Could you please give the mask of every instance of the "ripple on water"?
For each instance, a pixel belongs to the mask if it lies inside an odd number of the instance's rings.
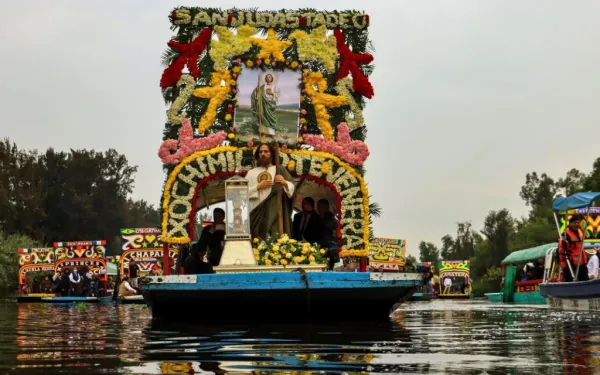
[[[185,312],[198,315],[204,326],[193,326],[179,323],[153,324],[148,308],[138,305],[95,305],[61,306],[41,304],[0,304],[0,373],[36,374],[49,373],[78,373],[119,373],[144,374],[218,372],[264,373],[316,371],[327,373],[429,373],[494,374],[498,373],[547,374],[570,372],[581,374],[592,373],[600,360],[599,317],[594,314],[550,311],[544,306],[508,306],[466,301],[432,301],[406,304],[394,313],[392,321],[378,324],[360,322],[331,325],[245,325],[210,326],[210,312]]]

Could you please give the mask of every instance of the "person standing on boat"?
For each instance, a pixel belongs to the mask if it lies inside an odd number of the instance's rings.
[[[138,267],[134,259],[131,259],[128,266],[130,283],[134,288],[138,288],[137,287]]]
[[[224,246],[225,226],[224,222],[225,216],[225,211],[218,207],[213,210],[213,223],[210,225],[203,228],[197,243],[200,248],[203,252],[208,254],[207,256],[209,263],[213,266],[219,266],[222,255]]]
[[[587,269],[588,277],[590,280],[599,279],[600,255],[600,245],[595,245],[593,250],[591,251],[590,258],[587,264]]]
[[[256,149],[254,156],[257,166],[249,171],[245,177],[248,181],[249,189],[250,226],[252,237],[264,240],[268,237],[277,238],[284,234],[291,235],[291,225],[292,197],[294,193],[294,185],[291,176],[284,167],[276,167],[276,150],[270,144],[262,143]],[[283,189],[282,200],[282,212],[284,233],[279,233],[279,212],[278,193],[279,189]]]
[[[585,268],[587,264],[587,253],[583,250],[584,233],[580,226],[583,219],[582,215],[576,214],[571,217],[571,218],[567,227],[563,235],[565,237],[560,239],[559,254],[561,257],[561,266],[563,269],[563,273],[564,281],[569,282],[574,280],[574,275],[577,271],[577,267],[579,266],[579,271],[577,275],[577,281],[588,281],[588,274]],[[567,259],[570,263],[573,274],[571,274],[571,271],[568,266]]]
[[[302,212],[296,213],[293,219],[292,232],[293,238],[298,241],[305,241],[311,244],[320,243],[322,239],[323,224],[321,218],[314,209],[314,200],[310,197],[305,197],[302,201]]]

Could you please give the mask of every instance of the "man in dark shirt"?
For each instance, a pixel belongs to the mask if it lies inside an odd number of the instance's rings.
[[[293,238],[299,241],[305,241],[311,244],[315,243],[320,244],[322,237],[322,231],[323,231],[321,219],[320,217],[314,209],[314,200],[310,197],[305,197],[302,202],[302,211],[296,214],[293,219]]]
[[[203,259],[207,252],[206,246],[201,247],[200,242],[196,242],[196,243],[192,245],[190,254],[186,258],[184,262],[184,274],[201,274],[214,273],[213,266],[209,263],[204,262]]]
[[[337,234],[338,223],[334,215],[330,210],[329,202],[325,199],[320,199],[317,204],[317,210],[322,222],[322,228],[321,247],[327,250],[328,264],[328,269],[333,270],[335,263],[339,261]]]
[[[225,226],[224,224],[225,214],[224,210],[220,208],[215,208],[213,211],[213,224],[203,228],[199,239],[197,243],[201,250],[208,253],[207,259],[212,266],[219,266],[222,255],[224,246]]]

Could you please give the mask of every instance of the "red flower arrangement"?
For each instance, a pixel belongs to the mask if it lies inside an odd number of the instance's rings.
[[[358,65],[359,64],[367,64],[373,61],[374,57],[370,54],[361,54],[353,53],[345,42],[344,36],[339,29],[334,29],[334,35],[337,41],[337,49],[340,56],[340,66],[337,77],[339,79],[345,78],[350,73],[352,74],[353,84],[353,90],[368,98],[372,98],[374,94],[373,88],[367,77],[363,74]]]
[[[181,77],[183,68],[187,65],[190,73],[193,77],[198,78],[200,74],[197,62],[198,57],[206,47],[207,43],[211,40],[212,31],[210,28],[206,28],[190,43],[182,43],[172,40],[168,41],[168,46],[178,50],[180,54],[163,72],[160,82],[160,87],[165,88],[176,84],[180,77]]]

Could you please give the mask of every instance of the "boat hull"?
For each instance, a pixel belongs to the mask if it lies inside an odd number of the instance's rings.
[[[547,299],[548,305],[552,308],[566,310],[600,311],[600,279],[578,282],[544,283],[539,285],[541,295]]]
[[[37,302],[41,302],[42,298],[50,298],[55,296],[55,294],[37,293],[33,293],[35,294],[21,294],[17,295],[17,303]]]
[[[150,307],[154,319],[181,319],[218,321],[263,320],[273,321],[342,320],[388,319],[394,305],[411,297],[417,287],[422,285],[422,278],[420,274],[335,272],[253,272],[255,273],[187,275],[160,277],[153,277],[143,283],[142,289],[144,298]],[[203,310],[207,314],[200,314]]]

